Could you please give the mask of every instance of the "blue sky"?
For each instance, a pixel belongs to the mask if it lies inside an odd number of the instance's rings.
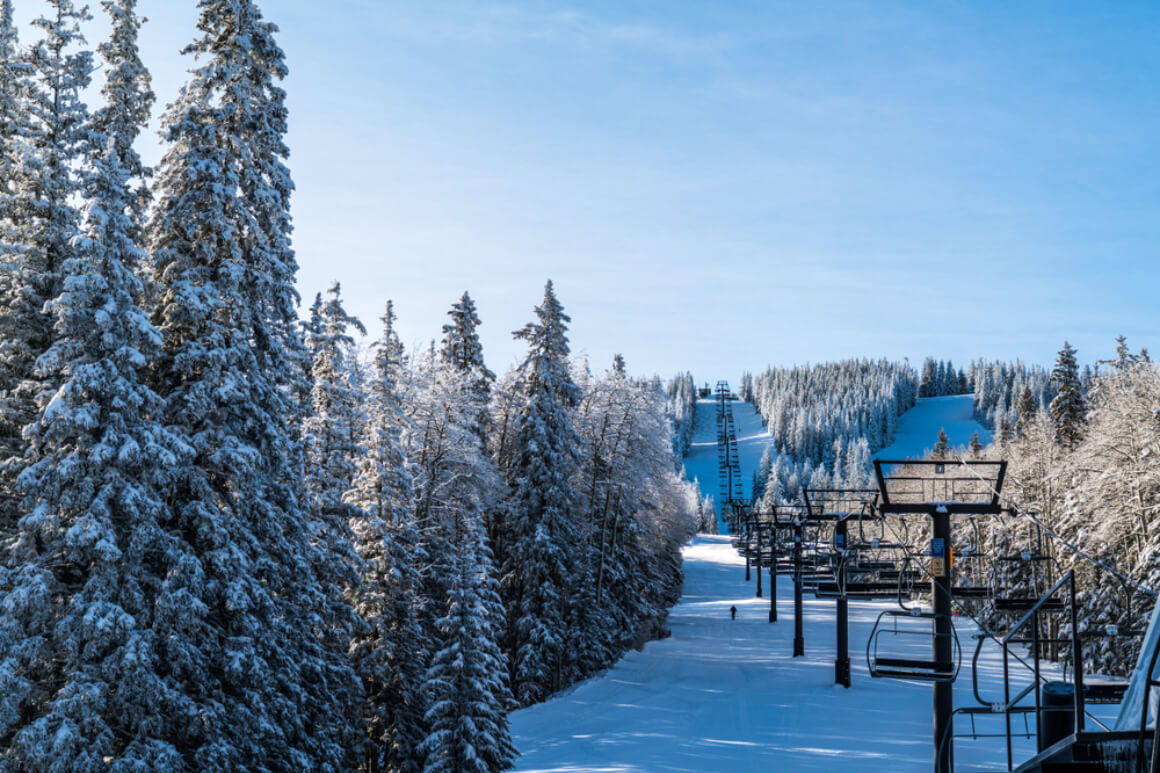
[[[736,379],[741,370],[854,356],[1024,359],[1048,364],[1066,338],[1087,362],[1108,356],[1121,332],[1134,347],[1160,348],[1156,295],[1160,280],[1160,4],[1140,2],[829,2],[489,2],[353,0],[259,2],[287,55],[295,222],[301,291],[306,301],[335,279],[373,334],[386,299],[394,298],[405,343],[421,346],[438,335],[448,307],[466,288],[477,299],[488,363],[501,371],[523,351],[509,334],[529,320],[549,276],[573,321],[571,343],[600,370],[620,351],[637,374],[691,369],[698,380]],[[139,0],[148,23],[142,45],[161,103],[172,99],[189,65],[177,50],[195,34],[193,1]],[[24,39],[34,34],[25,24],[44,5],[34,0],[15,0]]]

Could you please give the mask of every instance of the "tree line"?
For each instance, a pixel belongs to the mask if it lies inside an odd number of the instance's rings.
[[[1138,645],[1107,633],[1144,630],[1156,598],[1140,588],[1160,588],[1160,543],[1156,538],[1156,519],[1160,513],[1160,373],[1146,351],[1132,352],[1121,335],[1112,356],[1080,369],[1076,350],[1065,342],[1050,373],[1050,389],[1055,395],[1047,404],[1026,400],[1009,434],[997,433],[985,456],[1009,461],[1005,495],[1059,537],[1044,536],[1045,549],[1063,570],[1075,569],[1082,627],[1095,635],[1084,640],[1086,667],[1102,673],[1127,674],[1133,668]],[[1037,528],[1029,516],[993,519],[986,534],[988,548],[994,555],[1016,553],[1035,544]],[[1014,566],[999,568],[1003,585],[1034,590]]]
[[[113,31],[93,52],[81,35],[90,15],[70,0],[48,0],[49,12],[32,23],[38,40],[21,45],[9,0],[0,0],[0,668],[0,761],[15,770],[247,770],[486,771],[510,768],[515,757],[506,715],[608,665],[628,648],[658,635],[681,586],[680,546],[689,534],[698,498],[677,475],[664,389],[658,380],[632,378],[620,357],[599,375],[570,359],[567,316],[551,282],[518,338],[528,343],[525,360],[498,377],[484,365],[474,302],[466,292],[451,308],[440,339],[424,352],[405,351],[388,301],[368,361],[358,355],[363,323],[345,311],[338,284],[317,296],[300,321],[289,207],[293,184],[286,162],[285,58],[272,25],[250,0],[200,0],[191,77],[161,117],[166,149],[157,170],[147,169],[133,148],[155,100],[136,42],[142,21],[134,0],[102,0]],[[91,112],[81,99],[99,60],[103,65],[102,105]]]

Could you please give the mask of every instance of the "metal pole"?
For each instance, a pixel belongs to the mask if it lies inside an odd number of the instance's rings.
[[[945,507],[937,507],[932,513],[933,536],[931,550],[932,588],[934,620],[933,659],[938,670],[950,672],[953,667],[953,639],[951,609],[951,585],[952,577],[951,554],[951,530],[949,513]],[[953,773],[953,683],[948,680],[934,682],[933,690],[935,773]]]
[[[756,598],[763,598],[762,573],[761,556],[762,550],[761,535],[762,531],[761,527],[762,525],[760,521],[755,521],[756,539],[755,557],[756,565]]]
[[[835,529],[835,545],[838,561],[837,581],[839,594],[837,600],[837,653],[835,663],[835,682],[847,688],[851,687],[851,666],[848,651],[848,602],[846,594],[846,581],[847,569],[846,564],[847,520],[843,518],[837,522]]]
[[[749,552],[750,522],[747,518],[744,522],[743,535],[743,550],[745,557],[745,579],[747,582],[751,580]],[[740,518],[740,509],[735,510]]]
[[[1084,702],[1084,669],[1079,628],[1077,622],[1075,580],[1073,573],[1069,583],[1072,643],[1075,683],[1075,733],[1083,732],[1085,725]],[[1155,759],[1155,751],[1152,758]]]
[[[778,563],[777,546],[777,533],[774,527],[771,527],[771,559],[769,565],[770,606],[769,613],[769,623],[777,622],[777,567]]]
[[[795,629],[793,644],[793,657],[804,656],[803,615],[802,586],[802,552],[803,532],[802,523],[799,519],[795,524],[794,537],[794,581],[795,585],[794,592]]]

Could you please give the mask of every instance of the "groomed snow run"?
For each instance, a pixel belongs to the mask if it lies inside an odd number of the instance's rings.
[[[778,577],[779,622],[768,623],[769,600],[754,598],[754,584],[744,582],[744,563],[724,536],[699,536],[685,551],[686,581],[683,598],[668,617],[673,636],[631,653],[604,675],[586,681],[548,701],[511,714],[513,738],[522,755],[515,769],[528,772],[710,771],[717,773],[740,771],[791,773],[810,771],[929,773],[933,769],[931,685],[869,677],[864,651],[874,620],[881,610],[899,607],[891,602],[850,602],[850,650],[853,677],[850,690],[834,684],[835,601],[804,597],[805,657],[792,658],[793,617],[792,584],[788,577]],[[959,740],[955,746],[956,772],[1007,770],[1003,739]],[[964,650],[963,668],[955,687],[956,705],[972,705],[970,661],[974,646],[970,619],[960,618],[957,627]],[[986,700],[997,701],[1003,696],[1000,651],[993,643],[985,652],[981,690]],[[979,732],[1001,732],[1002,715],[977,718]],[[1033,742],[1020,739],[1016,743],[1015,764],[1033,754]],[[929,653],[929,637],[918,637],[911,658]],[[955,729],[962,732],[970,722],[959,716]],[[1022,677],[1013,682],[1013,692],[1029,682]],[[737,621],[730,621],[730,606],[738,607]]]
[[[897,432],[891,445],[874,455],[878,459],[906,459],[923,457],[937,444],[939,428],[945,429],[949,444],[953,449],[961,450],[967,447],[974,432],[978,432],[980,443],[985,446],[990,443],[992,433],[974,419],[973,395],[956,395],[940,397],[919,398],[914,406],[900,417]]]

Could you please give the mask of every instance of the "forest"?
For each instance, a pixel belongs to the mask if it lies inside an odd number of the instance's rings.
[[[620,356],[598,373],[570,354],[567,316],[551,282],[516,337],[528,347],[521,363],[497,377],[484,363],[475,301],[463,292],[425,350],[405,351],[390,300],[363,358],[363,322],[346,312],[338,282],[314,298],[301,321],[291,232],[284,58],[271,23],[247,0],[202,0],[189,80],[163,113],[164,155],[156,169],[146,168],[134,147],[155,100],[136,39],[142,22],[134,0],[104,0],[113,34],[91,50],[83,38],[88,9],[54,0],[21,44],[9,0],[0,0],[0,542],[0,767],[13,770],[484,771],[510,769],[516,756],[506,716],[606,667],[629,648],[659,636],[682,583],[680,547],[691,534],[697,496],[678,474],[662,382],[632,377]],[[99,65],[101,105],[91,111],[81,99]]]

